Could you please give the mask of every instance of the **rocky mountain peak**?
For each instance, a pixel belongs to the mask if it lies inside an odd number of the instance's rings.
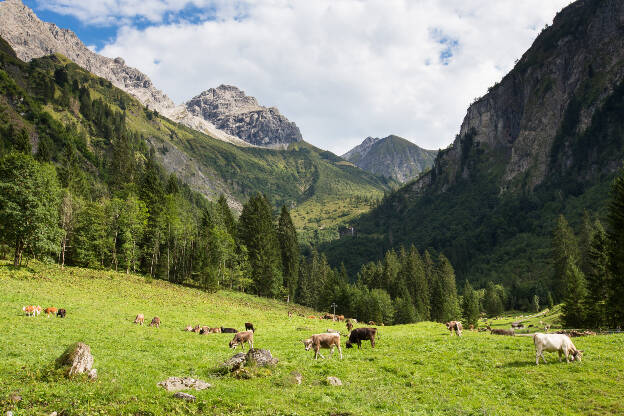
[[[207,90],[188,101],[185,105],[189,113],[210,122],[220,129],[245,141],[254,145],[273,147],[282,147],[294,142],[302,141],[301,133],[295,123],[291,122],[274,107],[269,108],[261,106],[255,98],[247,95],[237,87],[229,85],[221,85],[218,87]]]

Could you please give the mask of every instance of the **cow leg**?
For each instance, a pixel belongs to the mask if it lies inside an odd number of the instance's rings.
[[[334,349],[335,348],[333,344],[330,348],[330,357],[333,357]]]
[[[249,342],[250,346],[250,349],[253,349],[253,341]]]
[[[539,356],[540,358],[539,352],[536,352],[536,365],[539,365]]]
[[[373,337],[371,340],[371,347],[374,348],[375,346],[375,341]]]
[[[342,354],[341,347],[342,346],[338,345],[338,349],[340,356],[341,361],[343,357]]]
[[[562,360],[562,352],[560,351],[558,351],[558,355],[560,363]],[[567,357],[566,358],[567,360]]]

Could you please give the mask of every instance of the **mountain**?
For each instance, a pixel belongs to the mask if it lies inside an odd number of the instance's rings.
[[[286,205],[291,208],[298,228],[305,234],[317,235],[320,227],[316,212],[325,210],[323,232],[330,238],[338,235],[336,226],[362,210],[355,200],[378,200],[393,183],[356,168],[330,152],[321,150],[304,142],[291,143],[287,149],[270,149],[252,146],[242,147],[219,140],[171,120],[144,106],[135,98],[114,86],[111,82],[90,73],[59,54],[34,59],[27,63],[19,60],[10,46],[0,38],[0,155],[12,146],[16,133],[24,129],[31,141],[33,152],[38,153],[43,142],[45,158],[60,167],[65,165],[69,156],[75,163],[75,175],[80,178],[80,189],[76,191],[90,201],[119,191],[119,184],[128,180],[134,183],[144,170],[148,160],[154,160],[163,172],[174,175],[191,190],[198,192],[212,201],[224,193],[231,207],[238,210],[249,197],[259,192],[268,195],[275,207]],[[333,212],[326,211],[332,206],[341,207]]]
[[[272,147],[287,146],[291,143],[303,140],[301,133],[295,123],[289,121],[274,107],[268,108],[260,106],[255,98],[248,96],[236,86],[222,85],[217,88],[212,88],[189,100],[185,105],[189,113],[207,120],[221,130],[240,138],[248,143],[255,145]]]
[[[254,98],[246,96],[234,87],[221,87],[206,91],[185,104],[176,106],[170,98],[155,87],[149,77],[138,70],[127,66],[123,58],[119,57],[113,59],[102,56],[88,49],[72,31],[60,28],[54,24],[41,21],[34,12],[19,0],[6,0],[0,3],[0,34],[13,48],[21,60],[27,62],[33,59],[56,53],[60,53],[90,72],[108,80],[115,86],[134,96],[145,106],[175,121],[219,139],[239,145],[283,146],[289,143],[302,140],[299,130],[274,108],[260,107]],[[225,129],[217,128],[213,122],[217,123]]]
[[[394,135],[383,138],[377,138],[367,137],[363,142],[346,153],[342,157],[364,170],[380,176],[390,177],[401,183],[407,182],[417,177],[432,166],[436,155],[438,151],[426,150],[421,148],[407,140]]]
[[[345,263],[353,274],[363,261],[380,258],[386,249],[412,244],[421,249],[444,252],[454,265],[460,282],[467,278],[481,287],[488,281],[502,282],[518,302],[526,302],[534,293],[544,300],[551,285],[550,238],[557,216],[564,213],[575,229],[579,229],[584,210],[594,217],[604,218],[611,181],[624,158],[624,3],[618,0],[579,0],[563,9],[504,78],[470,106],[455,141],[437,155],[432,170],[387,197],[377,208],[353,222],[357,238],[344,238],[323,248],[332,264]]]

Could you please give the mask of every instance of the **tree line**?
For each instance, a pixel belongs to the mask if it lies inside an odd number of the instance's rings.
[[[562,321],[566,326],[575,328],[586,327],[594,328],[607,327],[621,327],[624,322],[624,169],[613,183],[606,221],[606,229],[598,218],[592,221],[590,214],[585,212],[580,234],[576,236],[564,216],[559,216],[552,238],[552,250],[554,293],[555,298],[563,303]]]

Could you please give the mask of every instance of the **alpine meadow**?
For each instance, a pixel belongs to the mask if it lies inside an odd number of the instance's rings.
[[[0,415],[39,415],[602,415],[623,414],[624,326],[624,3],[620,0],[529,0],[523,5],[508,0],[471,4],[386,3],[382,14],[375,1],[251,2],[148,1],[140,8],[128,0],[103,7],[96,1],[0,0],[0,357]],[[469,105],[455,137],[426,137],[446,124],[476,73],[494,83]],[[532,44],[510,65],[493,44],[474,48],[475,35],[508,37],[509,45]],[[178,105],[156,86],[162,82],[176,96],[218,79],[217,83]],[[430,16],[429,28],[405,26],[403,12]],[[438,51],[419,68],[409,55],[415,51]],[[371,66],[344,76],[356,61],[365,58]],[[408,102],[414,105],[384,119],[381,115]],[[439,86],[439,97],[426,97],[429,82]],[[521,29],[501,25],[515,13]],[[388,85],[365,85],[376,76],[387,77]],[[460,85],[452,97],[438,83]],[[182,41],[190,29],[198,45]],[[461,66],[478,58],[480,70]],[[160,42],[151,42],[157,33],[169,34]],[[280,26],[280,36],[265,37]],[[195,56],[180,54],[192,46]],[[129,42],[140,34],[142,45]],[[183,57],[187,70],[177,71]]]

